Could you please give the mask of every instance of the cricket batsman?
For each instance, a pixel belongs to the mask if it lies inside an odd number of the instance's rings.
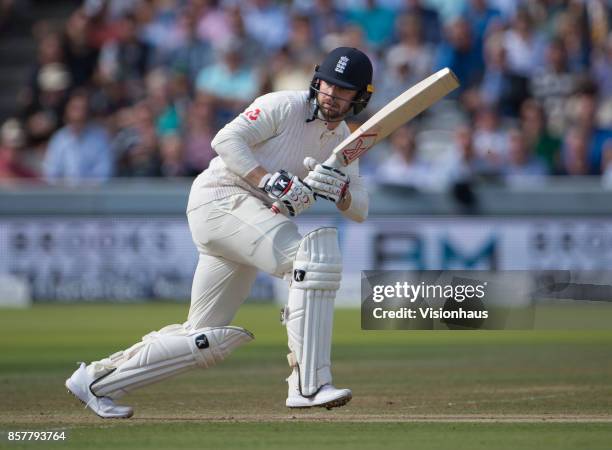
[[[368,212],[368,194],[360,181],[357,161],[347,166],[345,172],[317,163],[328,159],[334,148],[351,133],[343,119],[364,110],[372,94],[372,64],[364,53],[354,48],[340,47],[330,52],[315,70],[309,91],[282,91],[261,96],[216,135],[211,144],[218,154],[206,170],[195,179],[189,197],[187,212],[189,227],[200,256],[193,281],[189,314],[186,323],[170,325],[148,334],[131,347],[89,364],[82,363],[66,382],[67,389],[101,418],[125,418],[133,416],[133,408],[115,403],[119,398],[141,387],[195,368],[209,368],[223,360],[236,348],[255,337],[246,330],[229,324],[248,295],[259,269],[290,282],[288,303],[283,311],[283,322],[287,328],[290,366],[286,404],[288,408],[339,407],[351,400],[351,390],[333,387],[330,358],[334,301],[341,280],[342,260],[335,228],[319,228],[302,236],[291,219],[312,206],[317,198],[333,201],[344,216],[358,222],[364,221]]]

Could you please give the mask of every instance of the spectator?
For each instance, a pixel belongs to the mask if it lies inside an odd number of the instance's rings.
[[[25,134],[17,119],[13,118],[5,122],[0,130],[0,182],[13,179],[22,178],[35,178],[36,174],[23,164],[21,157],[21,153],[23,149],[25,141]]]
[[[377,53],[371,49],[364,39],[364,32],[358,25],[348,24],[340,35],[328,35],[323,42],[323,48],[331,50],[333,48],[341,46],[357,48],[365,52],[373,64],[374,72],[374,83],[378,82],[376,77],[380,76],[380,67],[381,67]]]
[[[153,50],[153,54],[154,66],[165,63],[169,58],[173,51],[183,44],[185,38],[183,31],[179,25],[179,9],[177,0],[152,0],[153,11],[152,16],[148,22],[140,24],[140,35],[144,41],[148,43]]]
[[[320,50],[313,36],[310,20],[307,16],[301,15],[296,15],[291,18],[291,29],[288,41],[286,46],[291,56],[292,60],[298,63],[302,63],[306,62],[313,67],[320,58]]]
[[[149,72],[146,78],[146,89],[148,102],[151,107],[156,118],[156,131],[159,136],[175,133],[181,128],[182,120],[181,102],[177,102],[173,96],[171,80],[170,76],[162,67]]]
[[[376,92],[370,103],[372,111],[379,110],[419,80],[416,77],[411,71],[411,67],[408,58],[403,54],[392,60],[390,58],[386,66],[385,71],[380,80],[376,85]]]
[[[474,134],[472,128],[463,124],[457,128],[455,132],[455,139],[452,156],[441,169],[445,176],[446,181],[448,185],[470,182],[478,178],[496,176],[499,174],[499,168],[494,166],[487,160],[480,157],[477,152],[474,145]]]
[[[198,74],[202,68],[209,65],[213,62],[214,58],[211,46],[198,35],[197,30],[197,17],[192,9],[187,9],[180,15],[179,22],[179,26],[183,35],[183,41],[171,54],[169,58],[169,64],[173,70],[185,75],[192,86],[194,84]]]
[[[525,181],[528,178],[530,182],[536,179],[540,179],[547,174],[547,170],[546,166],[537,156],[533,154],[525,136],[520,129],[513,129],[508,132],[508,155],[507,162],[503,168],[503,173],[507,181],[512,183]]]
[[[41,67],[38,73],[38,81],[37,85],[38,95],[35,102],[29,105],[29,107],[26,111],[26,128],[31,141],[35,143],[42,143],[46,142],[54,131],[60,126],[66,100],[71,83],[70,75],[63,64],[57,63],[50,63]]]
[[[508,64],[509,68],[512,72],[522,76],[529,77],[533,75],[541,60],[543,41],[534,28],[531,18],[526,9],[520,9],[515,16],[510,29],[505,32],[504,37],[504,46],[506,51]]]
[[[181,137],[178,133],[170,133],[161,137],[160,142],[160,172],[163,177],[179,177],[187,175],[187,169],[183,157],[183,141]]]
[[[269,74],[270,76],[270,87],[272,91],[287,90],[303,90],[309,85],[313,75],[313,69],[314,65],[311,60],[305,60],[301,62],[292,60],[288,47],[280,50],[272,57],[270,66],[272,69]]]
[[[148,17],[152,14],[149,2],[144,2],[140,0],[86,0],[82,8],[89,19],[90,25],[89,40],[94,47],[99,50],[118,39],[122,32],[122,18],[130,15],[134,17]]]
[[[450,66],[461,80],[461,91],[450,95],[462,101],[442,104],[412,131],[417,134],[424,125],[452,127],[467,116],[476,118],[476,130],[460,129],[457,134],[456,153],[446,152],[429,173],[432,187],[440,173],[439,167],[468,167],[478,178],[502,171],[525,170],[524,164],[515,163],[514,147],[521,149],[521,139],[500,126],[518,120],[526,154],[542,159],[549,173],[582,173],[576,135],[584,133],[589,174],[599,174],[609,163],[606,151],[612,132],[612,87],[611,80],[612,40],[604,0],[515,2],[511,0],[464,0],[460,2],[407,0],[326,0],[282,2],[275,0],[222,1],[214,0],[87,0],[68,17],[61,35],[53,32],[49,21],[35,25],[35,33],[40,39],[38,59],[21,98],[19,116],[26,133],[27,149],[17,151],[21,163],[35,173],[40,173],[49,137],[62,126],[67,97],[75,87],[86,86],[90,91],[91,119],[101,119],[111,132],[117,159],[116,172],[124,176],[159,176],[163,174],[197,174],[206,167],[213,153],[209,142],[219,127],[261,91],[307,88],[318,51],[339,46],[357,47],[367,52],[375,67],[375,93],[368,112],[373,112],[441,66]],[[447,20],[446,39],[440,42],[440,12]],[[426,163],[413,156],[411,170]],[[373,156],[371,173],[376,173],[379,157]],[[589,73],[598,88],[581,80]],[[579,130],[562,136],[569,125]],[[380,26],[387,20],[397,26]],[[436,11],[423,4],[436,4]]]
[[[246,66],[255,67],[265,66],[266,60],[261,56],[265,54],[263,46],[259,42],[248,35],[245,25],[243,16],[239,7],[235,6],[227,9],[227,16],[229,25],[230,37],[225,40],[216,40],[215,42],[220,43],[227,42],[232,38],[240,43],[240,49],[241,57]]]
[[[211,142],[215,134],[214,113],[214,108],[212,103],[205,97],[198,97],[191,106],[187,115],[187,126],[185,132],[185,138],[184,147],[186,167],[188,175],[197,175],[207,168],[210,162],[216,155],[211,146]]]
[[[549,173],[559,173],[561,164],[560,158],[561,140],[555,136],[551,135],[547,128],[544,109],[535,99],[528,99],[523,104],[521,108],[520,125],[530,151],[546,163]]]
[[[469,25],[462,17],[451,22],[446,28],[446,35],[447,39],[438,47],[437,64],[437,68],[449,67],[457,76],[461,84],[460,88],[456,92],[461,92],[476,85],[480,80],[482,76],[483,61],[481,52],[479,53],[471,33]]]
[[[119,81],[126,84],[128,92],[132,100],[139,98],[143,92],[142,81],[151,64],[153,55],[153,48],[139,37],[137,20],[133,15],[128,15],[120,19],[118,24],[119,32],[118,39],[103,46],[100,58],[100,70],[105,78]]]
[[[597,82],[600,94],[604,98],[612,98],[612,78],[608,76],[612,71],[612,30],[609,34],[605,44],[596,52],[592,69],[593,79]]]
[[[155,126],[155,119],[152,108],[147,102],[143,101],[121,112],[120,129],[113,142],[114,153],[119,162],[118,171],[119,176],[130,177],[158,177],[161,173],[159,151],[159,146]]]
[[[588,68],[590,61],[590,54],[591,50],[588,33],[584,25],[584,7],[578,2],[573,2],[569,5],[569,9],[560,14],[557,20],[556,29],[556,36],[562,39],[567,53],[568,67],[571,72],[578,73],[585,72]]]
[[[478,90],[479,97],[477,107],[483,105],[488,108],[498,108],[500,114],[506,117],[518,117],[520,106],[527,97],[529,92],[528,82],[527,78],[516,74],[510,71],[507,63],[506,52],[499,34],[488,37],[485,46],[485,59],[486,63],[483,79]]]
[[[100,71],[96,71],[92,80],[92,84],[93,88],[90,97],[90,109],[93,117],[100,121],[105,123],[110,129],[114,129],[115,113],[118,111],[132,104],[131,98],[128,94],[128,86],[118,80],[105,78]]]
[[[591,74],[594,80],[597,84],[599,94],[602,101],[602,108],[603,122],[609,125],[612,124],[612,76],[609,75],[612,74],[612,32],[610,32],[604,45],[594,53],[594,61],[591,70]]]
[[[546,64],[540,69],[535,71],[530,81],[532,94],[540,103],[544,108],[548,121],[548,129],[557,136],[562,135],[563,130],[567,128],[566,105],[567,99],[574,93],[578,81],[575,75],[568,71],[566,51],[563,42],[558,39],[553,39],[548,45],[546,56]]]
[[[284,46],[287,42],[289,34],[289,23],[287,14],[285,10],[270,0],[248,0],[242,11],[245,23],[246,29],[251,38],[256,40],[263,45],[264,49],[269,52]]]
[[[407,14],[399,17],[396,22],[396,28],[399,42],[388,49],[386,61],[388,66],[392,66],[396,61],[405,61],[409,66],[409,70],[413,78],[411,81],[422,80],[431,74],[433,63],[433,48],[428,44],[423,41],[422,25],[420,21],[419,16]]]
[[[365,0],[364,7],[351,8],[346,11],[347,21],[356,24],[363,30],[367,42],[373,49],[379,49],[390,43],[393,33],[393,26],[395,18],[394,12],[376,4],[375,0]]]
[[[66,106],[65,119],[66,125],[54,134],[50,141],[44,165],[44,178],[51,183],[64,182],[70,184],[79,184],[90,181],[104,182],[113,174],[113,161],[108,136],[104,129],[90,121],[88,109],[88,98],[86,92],[76,92],[70,98]]]
[[[600,174],[602,155],[605,144],[612,136],[612,129],[604,124],[600,124],[598,120],[599,101],[597,89],[596,85],[589,81],[584,83],[578,90],[577,94],[569,101],[570,105],[570,122],[579,127],[586,136],[586,141],[588,150],[589,172],[592,174]]]
[[[95,16],[99,14],[103,14],[111,20],[117,20],[127,14],[134,12],[139,4],[142,3],[141,0],[83,0],[83,11],[90,17]]]
[[[563,146],[563,173],[568,175],[579,176],[589,175],[591,173],[589,157],[589,131],[578,125],[571,127],[566,135]]]
[[[65,60],[62,43],[62,39],[60,35],[55,33],[46,33],[40,39],[38,45],[37,60],[32,69],[26,89],[22,96],[25,110],[29,109],[32,105],[36,106],[39,102],[40,88],[39,84],[40,72],[43,67],[47,67],[50,64],[64,64]]]
[[[198,36],[204,41],[213,47],[213,43],[227,41],[232,35],[230,20],[227,11],[219,6],[219,1],[215,0],[192,0],[190,4],[194,7],[193,16],[199,18],[197,26]]]
[[[498,26],[501,16],[498,10],[490,6],[489,0],[469,0],[464,12],[463,15],[471,26],[471,31],[477,47],[482,51],[486,34],[491,31],[492,26]]]
[[[434,180],[431,167],[426,163],[420,160],[417,155],[416,138],[416,131],[414,127],[407,126],[403,126],[393,133],[390,138],[391,154],[382,163],[378,169],[375,178],[379,183],[391,185],[399,185],[411,187],[417,190],[421,190],[431,188]]]
[[[69,18],[65,27],[63,43],[63,52],[65,56],[66,64],[70,73],[73,86],[78,87],[83,86],[89,83],[93,75],[96,68],[99,55],[99,50],[92,46],[89,41],[89,33],[90,29],[89,20],[82,9],[77,9]]]
[[[339,34],[343,29],[345,25],[345,19],[341,11],[335,5],[333,0],[316,0],[313,2],[307,2],[308,8],[302,8],[301,12],[307,15],[310,19],[313,38],[317,45],[321,44],[324,37],[331,34]]]
[[[20,118],[25,121],[27,134],[39,142],[47,140],[52,132],[58,127],[65,100],[65,94],[70,86],[70,78],[66,73],[64,64],[65,56],[63,52],[61,35],[47,32],[39,40],[38,47],[37,60],[31,70],[27,85],[21,91],[18,99],[21,111]],[[62,76],[57,75],[61,70]]]
[[[442,28],[438,12],[425,6],[421,0],[405,0],[405,5],[403,9],[403,14],[409,14],[418,17],[421,25],[421,31],[425,42],[436,45],[440,42],[442,36],[440,32]]]
[[[492,167],[501,168],[508,156],[508,143],[507,134],[500,125],[500,118],[495,109],[487,108],[483,108],[478,112],[474,134],[474,149],[478,157],[487,161]]]
[[[602,155],[602,162],[601,164],[603,176],[602,177],[602,183],[605,188],[609,190],[612,189],[612,140],[608,141]]]
[[[215,100],[215,104],[220,110],[221,115],[226,119],[236,114],[244,107],[257,95],[259,87],[258,75],[250,68],[245,65],[240,53],[240,42],[233,39],[219,46],[217,62],[201,71],[197,79],[197,88],[198,92],[206,94]]]

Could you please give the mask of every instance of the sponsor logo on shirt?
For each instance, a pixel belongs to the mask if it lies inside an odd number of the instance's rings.
[[[247,118],[253,121],[257,120],[261,111],[261,110],[257,108],[255,109],[246,111],[244,114]]]

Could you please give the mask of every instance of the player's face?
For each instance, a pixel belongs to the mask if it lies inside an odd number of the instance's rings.
[[[317,97],[320,109],[327,118],[331,120],[342,118],[349,110],[351,106],[351,102],[354,98],[356,94],[355,90],[348,89],[330,84],[323,80],[321,80]]]

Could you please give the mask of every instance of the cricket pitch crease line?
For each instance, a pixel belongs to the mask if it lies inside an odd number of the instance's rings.
[[[290,414],[280,414],[264,415],[244,414],[221,416],[199,416],[195,415],[166,417],[160,416],[135,416],[127,420],[118,421],[87,416],[55,419],[52,429],[63,430],[86,428],[93,426],[100,428],[112,428],[119,425],[136,426],[142,425],[172,423],[291,423],[299,422],[326,423],[503,423],[507,424],[520,423],[532,424],[541,423],[577,423],[581,424],[596,423],[612,423],[612,415],[567,415],[537,414],[523,415],[519,414],[511,415],[495,414],[465,415],[457,415],[441,414],[437,415],[415,414],[392,414],[388,415],[358,414],[348,414],[344,411],[332,412],[315,412],[301,411]],[[48,417],[32,417],[26,415],[19,417],[13,417],[13,421],[0,420],[0,430],[11,429],[16,425],[20,426],[42,424],[50,421]]]
[[[340,413],[318,413],[314,415],[305,412],[291,415],[278,415],[257,417],[248,415],[239,415],[223,417],[172,417],[134,417],[129,420],[143,423],[152,422],[210,422],[214,423],[233,422],[256,423],[301,422],[326,422],[349,423],[612,423],[612,416],[583,416],[561,415],[375,415],[344,415]]]

